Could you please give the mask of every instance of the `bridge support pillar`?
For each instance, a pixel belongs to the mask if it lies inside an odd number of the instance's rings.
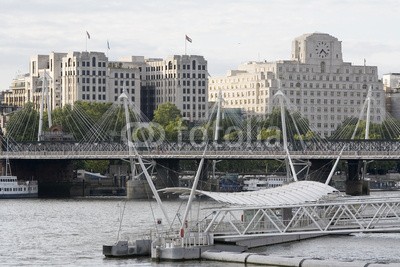
[[[179,177],[178,173],[179,169],[179,160],[173,159],[163,159],[161,160],[157,160],[155,169],[156,171],[156,179],[154,183],[157,189],[169,187],[179,187]],[[132,179],[127,181],[127,199],[148,199],[153,197],[153,194],[148,184],[146,179],[142,173],[137,179]],[[163,193],[159,195],[162,198],[176,198],[179,196],[176,194],[166,194]],[[152,175],[151,173],[148,174]]]
[[[127,198],[130,199],[148,199],[152,198],[153,195],[149,185],[148,184],[146,178],[141,176],[137,177],[137,179],[129,179],[126,183],[126,190]]]
[[[346,183],[346,194],[354,196],[363,195],[368,195],[369,193],[369,186],[368,182],[363,180],[360,174],[362,162],[359,160],[348,160],[348,173]]]

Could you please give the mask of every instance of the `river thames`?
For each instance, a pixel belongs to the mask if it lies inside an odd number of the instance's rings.
[[[107,259],[102,254],[102,244],[111,244],[116,241],[122,212],[124,213],[122,221],[120,235],[127,233],[140,233],[154,225],[156,219],[162,217],[155,201],[142,201],[132,200],[126,201],[122,198],[80,198],[78,199],[35,199],[1,200],[0,211],[1,237],[0,250],[1,260],[0,265],[5,266],[153,266],[218,266],[223,265],[231,267],[244,266],[243,264],[214,262],[208,261],[193,261],[174,263],[155,263],[148,258],[128,259]],[[357,260],[369,262],[400,263],[400,233],[385,234],[358,234],[346,236],[331,236],[253,249],[252,252],[257,252],[276,255],[286,255],[348,261]],[[178,209],[183,215],[185,201],[165,201],[166,208],[172,220]],[[215,202],[202,200],[194,204],[202,207],[213,206],[219,206]],[[208,214],[209,210],[204,210],[200,213]],[[190,216],[203,216],[196,213]]]

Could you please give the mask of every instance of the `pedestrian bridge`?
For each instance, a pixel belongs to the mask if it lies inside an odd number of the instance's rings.
[[[142,157],[148,159],[201,159],[207,144],[203,143],[200,144],[187,142],[175,143],[153,143],[149,144],[141,143],[132,143],[131,150],[127,142],[72,143],[74,142],[32,142],[28,143],[14,143],[8,144],[8,151],[3,150],[0,155],[0,158],[19,159],[115,159],[136,157],[132,150],[134,147]],[[343,150],[341,158],[347,160],[396,160],[400,159],[400,141],[394,140],[341,140],[343,141],[299,142],[293,142],[288,144],[290,154],[293,159],[336,159],[343,148]],[[284,159],[287,155],[284,150],[281,142],[270,143],[270,142],[255,141],[238,143],[224,142],[220,143],[214,142],[208,143],[204,158],[209,159]]]

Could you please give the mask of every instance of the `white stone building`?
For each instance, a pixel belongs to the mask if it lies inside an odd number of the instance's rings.
[[[400,73],[390,73],[388,74],[384,74],[382,79],[383,81],[384,89],[386,93],[386,109],[388,113],[395,118],[400,120]]]
[[[62,60],[63,70],[61,95],[61,105],[64,106],[68,104],[72,104],[78,100],[93,102],[113,102],[117,101],[118,97],[125,89],[134,104],[139,106],[140,94],[140,82],[136,81],[140,72],[132,63],[126,62],[109,62],[104,53],[98,52],[73,52],[67,54]]]
[[[388,74],[384,74],[382,78],[385,91],[387,92],[394,91],[398,91],[400,88],[400,73],[390,73]]]
[[[163,103],[169,102],[176,105],[181,111],[184,119],[190,121],[194,121],[201,120],[207,117],[208,111],[208,79],[207,62],[203,56],[193,55],[175,55],[162,59],[145,59],[142,63],[141,76],[142,74],[142,84],[150,88],[155,87],[155,102],[156,106]]]
[[[291,60],[284,60],[273,62],[250,62],[239,66],[238,70],[228,72],[227,76],[215,77],[209,80],[209,101],[216,101],[220,89],[225,102],[225,107],[232,108],[242,108],[248,116],[263,116],[279,103],[272,97],[280,89],[290,101],[292,105],[308,119],[311,127],[324,136],[328,136],[348,117],[358,117],[369,88],[373,89],[372,94],[371,122],[382,122],[385,118],[385,96],[382,83],[378,78],[378,70],[376,66],[356,65],[343,61],[341,42],[335,37],[322,33],[315,33],[301,35],[292,42],[292,49]]]
[[[146,59],[142,56],[134,56],[121,61],[109,61],[105,54],[101,52],[82,52],[54,53],[47,55],[38,55],[31,57],[29,73],[15,79],[10,89],[10,93],[6,94],[6,104],[20,106],[29,101],[33,103],[38,110],[42,96],[43,76],[46,76],[44,95],[50,99],[49,104],[50,110],[72,104],[76,101],[103,102],[115,102],[125,88],[131,100],[137,107],[144,108],[147,116],[151,117],[155,108],[160,104],[170,102],[176,105],[182,112],[183,118],[192,122],[206,118],[208,111],[208,81],[207,62],[202,56],[190,55],[178,55],[170,56],[164,59]],[[47,111],[47,100],[44,106]]]

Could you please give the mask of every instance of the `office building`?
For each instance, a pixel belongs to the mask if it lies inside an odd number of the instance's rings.
[[[291,106],[301,112],[308,120],[312,128],[316,130],[323,136],[329,136],[347,117],[354,117],[358,118],[369,89],[371,89],[372,96],[371,121],[377,123],[382,122],[385,118],[385,95],[382,82],[378,78],[378,68],[374,66],[367,66],[364,60],[364,65],[356,65],[343,61],[342,48],[342,42],[330,35],[323,33],[303,34],[292,42],[291,60],[281,60],[273,62],[249,62],[239,66],[237,70],[229,71],[226,76],[214,77],[209,80],[209,101],[216,101],[220,90],[226,107],[231,108],[242,108],[248,117],[257,116],[264,116],[279,104],[273,96],[280,90],[289,100]]]

